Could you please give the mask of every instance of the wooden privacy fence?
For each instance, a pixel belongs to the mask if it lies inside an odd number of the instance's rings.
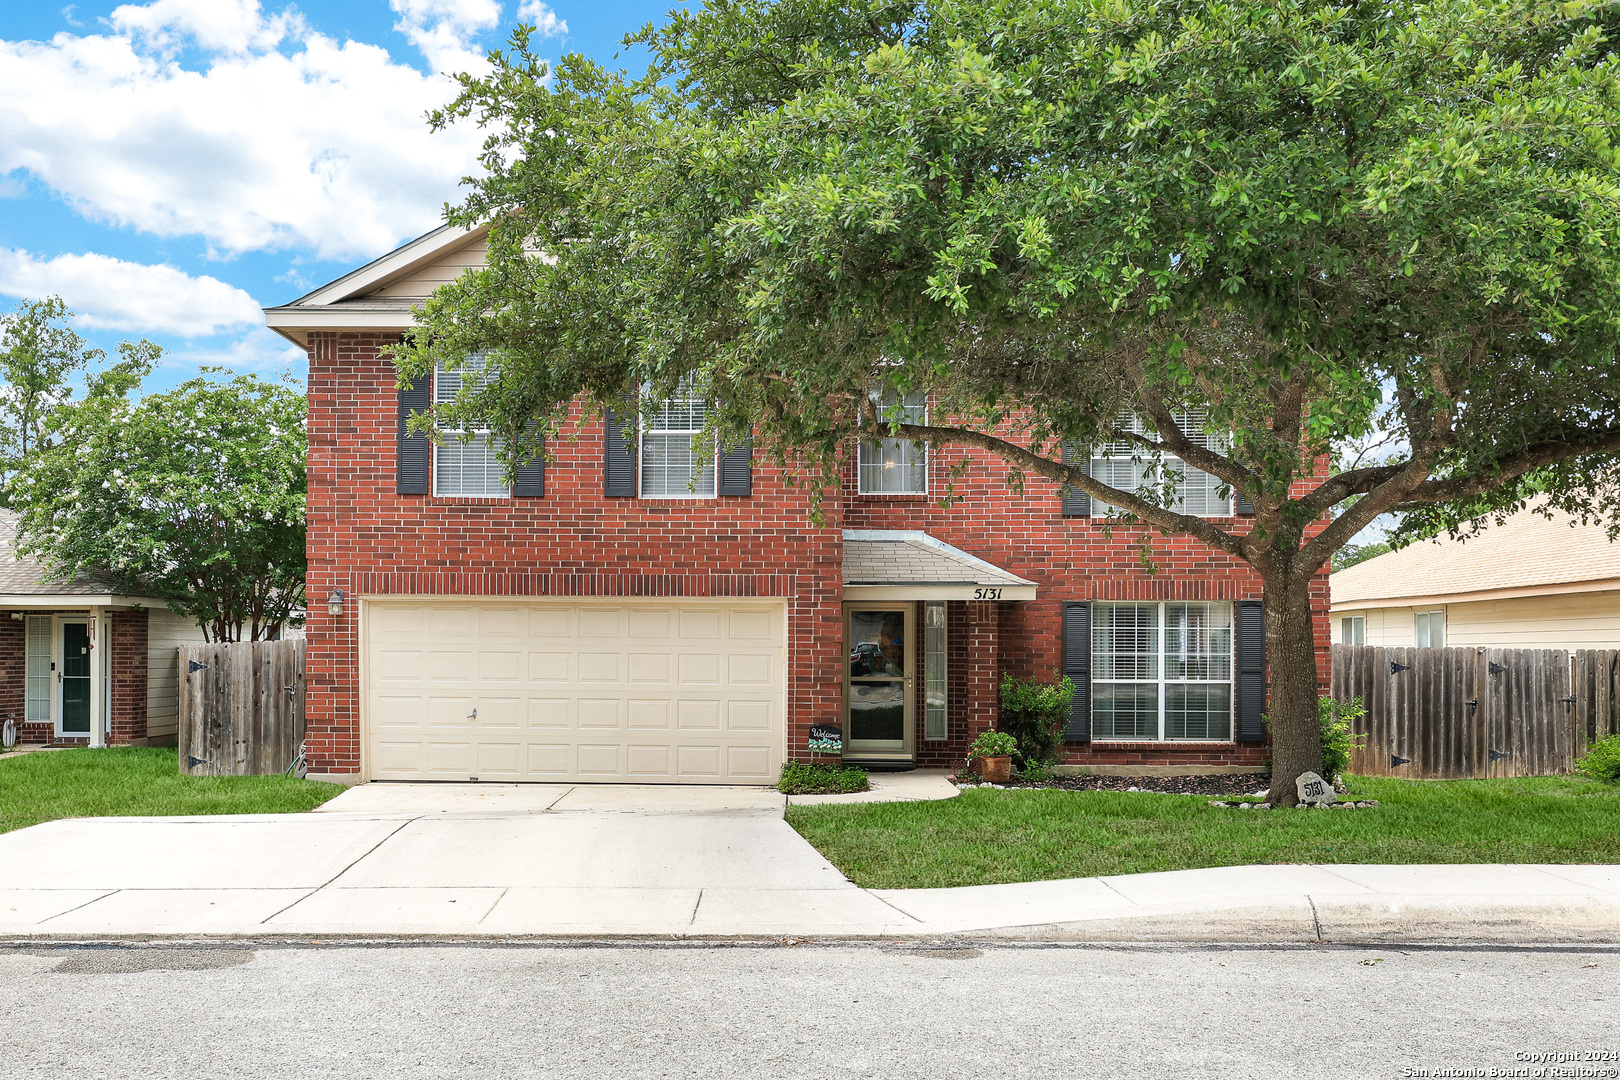
[[[304,736],[304,639],[291,640],[184,645],[179,648],[179,760],[182,773],[201,776],[282,774],[293,764]]]
[[[1593,739],[1620,731],[1620,652],[1485,648],[1393,648],[1333,645],[1331,696],[1340,701],[1360,697],[1367,713],[1352,724],[1356,734],[1366,736],[1365,745],[1353,752],[1351,771],[1363,774],[1431,778],[1487,778],[1567,773]]]

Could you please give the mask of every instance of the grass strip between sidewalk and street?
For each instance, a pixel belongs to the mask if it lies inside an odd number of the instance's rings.
[[[1210,807],[1208,798],[1177,794],[973,789],[945,801],[788,807],[787,821],[858,886],[869,888],[936,888],[1266,863],[1620,863],[1620,786],[1571,777],[1542,777],[1499,780],[1427,781],[1349,777],[1350,798],[1380,800],[1377,808],[1360,810],[1242,810]]]
[[[194,777],[179,774],[175,748],[124,747],[41,751],[0,757],[0,833],[60,818],[114,816],[180,816],[230,814],[298,813],[313,809],[344,790],[339,785],[280,776]]]

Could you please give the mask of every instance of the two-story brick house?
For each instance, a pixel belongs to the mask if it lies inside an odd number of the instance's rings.
[[[413,305],[483,257],[483,232],[443,227],[290,304],[266,310],[268,325],[309,351],[308,750],[310,773],[336,779],[770,783],[784,760],[841,750],[844,760],[896,767],[960,765],[971,739],[994,723],[1000,675],[1068,673],[1080,687],[1068,733],[1067,760],[1093,766],[1257,767],[1263,760],[1265,678],[1259,580],[1244,564],[1189,539],[1151,538],[1156,573],[1143,566],[1141,529],[1109,528],[1090,504],[1034,477],[1021,496],[1007,489],[1001,464],[985,455],[882,440],[860,445],[838,490],[825,492],[822,524],[811,524],[809,492],[744,450],[694,454],[691,434],[703,426],[702,402],[672,400],[644,424],[595,420],[506,483],[483,434],[435,445],[406,431],[403,418],[451,396],[476,365],[400,388],[381,350],[411,326]],[[1188,473],[1183,506],[1208,517],[1241,521],[1243,515],[1204,474]],[[1124,482],[1131,463],[1099,453],[1091,465]],[[966,458],[947,510],[939,502],[947,471]],[[1318,590],[1320,654],[1326,657],[1326,575]]]

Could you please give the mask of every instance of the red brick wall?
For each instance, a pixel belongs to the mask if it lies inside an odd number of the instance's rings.
[[[106,634],[100,645],[110,644],[112,650],[110,664],[110,720],[109,745],[119,745],[144,741],[147,735],[147,690],[149,612],[115,608],[108,616]]]
[[[1000,461],[945,450],[931,464],[934,497],[854,496],[854,473],[822,503],[824,526],[809,523],[809,495],[767,464],[756,460],[752,497],[663,502],[603,497],[601,424],[587,425],[575,440],[558,440],[541,499],[474,500],[395,495],[397,400],[392,366],[377,354],[387,337],[353,334],[314,334],[310,352],[307,733],[310,770],[348,773],[360,769],[355,598],[364,593],[541,596],[778,596],[789,598],[789,757],[802,757],[811,722],[842,723],[841,528],[920,529],[1038,583],[1037,602],[949,605],[949,741],[931,744],[922,739],[921,683],[916,717],[919,764],[959,765],[972,738],[994,720],[1001,670],[1047,677],[1060,661],[1060,604],[1065,599],[1162,598],[1229,600],[1260,596],[1260,582],[1244,564],[1195,542],[1061,517],[1055,485],[1031,476],[1023,496],[1008,491]],[[1155,745],[1070,747],[1070,761],[1102,763],[1160,755],[1168,762],[1259,760],[1259,747]],[[1318,588],[1319,678],[1327,681],[1326,575]],[[949,466],[968,455],[968,467],[955,480],[956,503],[947,510],[938,504]],[[325,613],[333,588],[350,598],[342,617]],[[1144,534],[1159,570],[1150,574],[1141,563]]]
[[[12,618],[8,614],[0,614],[0,725],[8,718],[14,719],[18,727],[19,741],[41,742],[48,734],[48,726],[25,725],[26,623]]]

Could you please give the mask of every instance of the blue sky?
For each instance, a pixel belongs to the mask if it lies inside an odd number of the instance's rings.
[[[523,0],[356,0],[283,4],[270,0],[153,0],[144,4],[7,2],[0,7],[0,214],[0,311],[26,298],[60,294],[76,312],[79,332],[110,352],[124,338],[149,338],[168,352],[148,389],[162,389],[194,375],[201,364],[225,364],[241,370],[304,372],[299,352],[264,328],[258,307],[292,299],[438,225],[443,202],[457,199],[458,179],[475,168],[476,129],[430,136],[422,114],[453,96],[445,71],[473,70],[521,18],[542,29],[542,55],[580,52],[610,62],[624,34],[664,15],[675,0],[597,0],[581,5]]]

